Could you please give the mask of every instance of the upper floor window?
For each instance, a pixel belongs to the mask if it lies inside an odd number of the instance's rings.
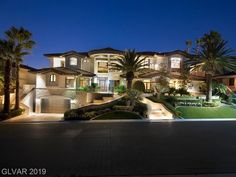
[[[171,60],[171,68],[180,68],[180,66],[181,58],[176,57],[172,57]]]
[[[50,82],[56,82],[56,75],[55,74],[51,74],[50,77]]]
[[[98,62],[98,72],[101,73],[108,73],[108,62]]]
[[[77,65],[77,58],[73,57],[71,57],[70,60],[70,65]]]

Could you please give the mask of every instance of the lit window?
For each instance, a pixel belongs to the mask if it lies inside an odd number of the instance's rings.
[[[74,77],[66,77],[66,82],[65,80],[66,84],[66,88],[74,88],[74,79],[75,81]]]
[[[70,57],[70,65],[77,65],[77,58],[72,57],[71,59]]]
[[[106,62],[98,62],[98,72],[101,73],[108,73],[108,63]]]
[[[56,76],[57,75],[54,74],[50,75],[50,82],[56,82]]]
[[[173,57],[171,59],[171,68],[180,68],[180,64],[181,58]]]

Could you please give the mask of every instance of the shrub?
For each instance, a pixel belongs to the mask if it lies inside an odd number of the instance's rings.
[[[174,87],[170,87],[168,91],[167,92],[169,96],[171,95],[175,95],[176,93],[176,89]]]
[[[135,106],[134,107],[133,111],[139,113],[139,115],[144,116],[142,117],[147,117],[147,114],[148,108],[147,104],[141,102],[137,102]]]
[[[126,111],[132,111],[133,109],[133,107],[131,106],[124,106],[116,105],[112,107],[114,108],[113,109],[117,111],[117,110]]]
[[[141,92],[145,92],[145,86],[143,82],[141,81],[135,81],[132,87],[132,88]]]
[[[90,111],[92,112],[85,112],[82,116],[85,120],[89,120],[94,117],[96,116],[96,112],[94,111]]]
[[[236,104],[236,98],[232,98],[232,103]]]
[[[216,106],[215,102],[203,102],[203,106],[206,107],[215,107]]]
[[[145,93],[153,93],[155,91],[152,89],[145,89]]]
[[[160,99],[165,101],[173,106],[175,106],[176,98],[177,97],[171,96],[163,96],[161,97],[160,98]]]
[[[203,99],[201,99],[193,97],[185,97],[183,98],[181,97],[176,100],[176,104],[174,105],[181,106],[202,106]]]
[[[2,120],[10,118],[21,115],[25,110],[20,108],[19,109],[15,110],[17,109],[12,109],[9,114],[3,113],[1,111],[0,116],[0,120]]]
[[[118,94],[122,94],[126,92],[126,89],[124,85],[120,85],[116,87],[115,86],[114,91],[117,92]]]
[[[189,95],[189,93],[186,88],[180,88],[175,91],[177,93],[175,94],[180,94],[181,96],[184,95]]]
[[[131,89],[132,90],[127,90],[126,95],[125,97],[127,101],[127,105],[135,106],[135,104],[141,100],[142,100],[141,94],[142,93],[137,90]]]

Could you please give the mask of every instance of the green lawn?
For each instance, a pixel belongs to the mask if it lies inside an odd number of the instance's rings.
[[[92,119],[95,120],[109,120],[124,119],[142,119],[142,117],[136,114],[131,112],[119,111],[113,111],[115,112],[110,112],[97,117],[98,118]]]
[[[180,106],[182,107],[177,107],[177,109],[175,110],[182,112],[181,117],[188,119],[191,118],[197,119],[195,118],[235,118],[236,120],[236,108],[235,108],[231,106],[212,107],[194,107]]]

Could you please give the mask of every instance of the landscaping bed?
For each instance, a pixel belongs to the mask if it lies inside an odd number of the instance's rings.
[[[14,117],[21,115],[22,115],[25,110],[20,108],[18,110],[12,109],[9,114],[8,114],[1,112],[0,113],[0,121],[8,119]]]
[[[146,114],[148,109],[146,104],[139,102],[138,102],[133,106],[126,106],[126,102],[125,98],[120,98],[122,99],[115,100],[108,103],[103,104],[99,105],[93,105],[80,108],[77,109],[73,109],[69,110],[64,113],[64,120],[90,120],[97,116],[102,115],[106,113],[112,113],[115,111],[120,111],[133,113],[137,114],[142,117],[146,117]]]

